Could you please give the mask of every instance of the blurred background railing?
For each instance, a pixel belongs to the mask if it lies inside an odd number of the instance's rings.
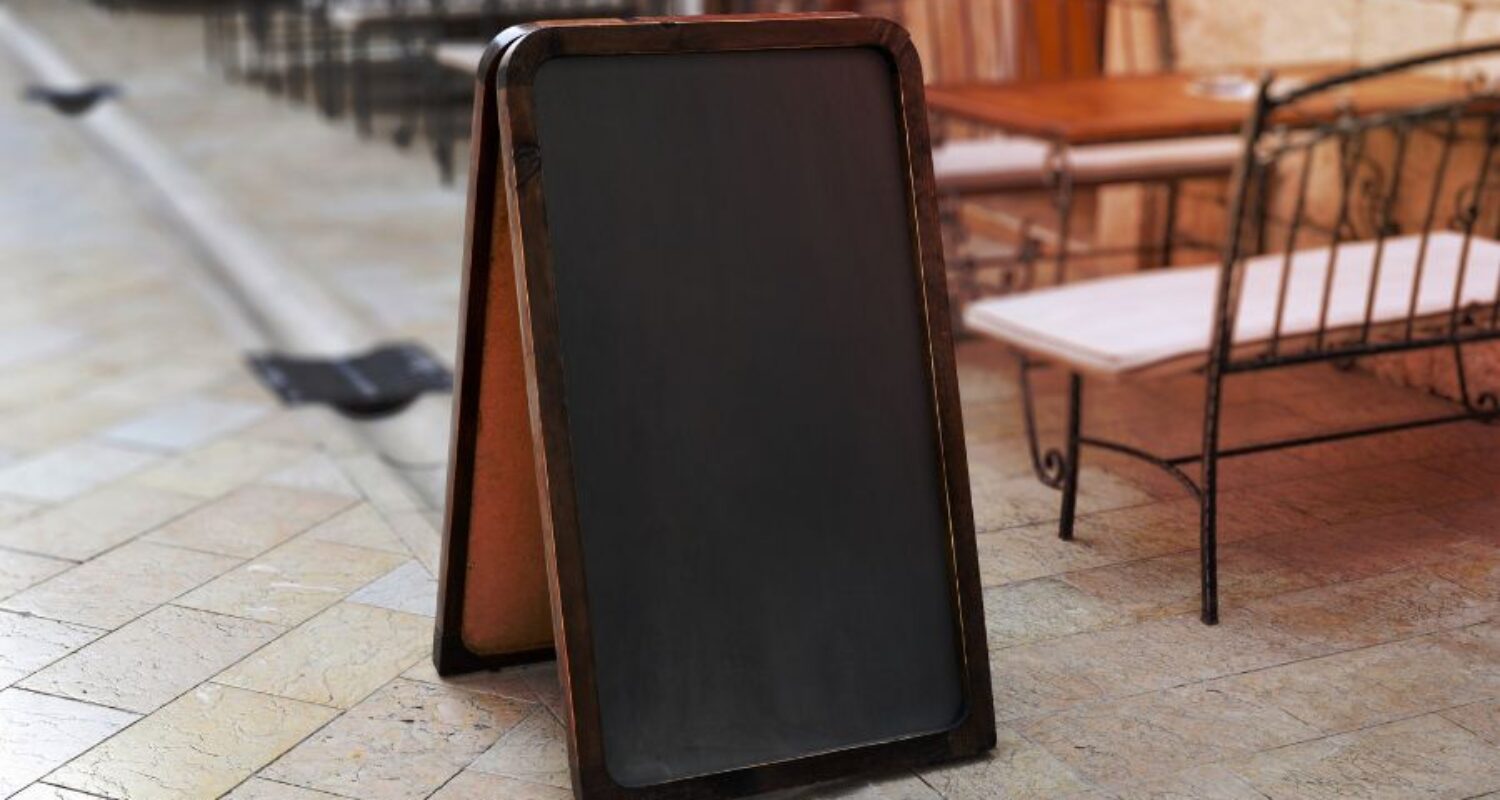
[[[429,154],[443,183],[460,185],[466,164],[474,69],[485,42],[504,27],[536,18],[783,11],[850,11],[894,18],[912,32],[929,84],[944,85],[1139,75],[1174,70],[1201,75],[1251,77],[1261,69],[1313,63],[1330,68],[1500,36],[1500,3],[1495,0],[1264,0],[1232,4],[1221,0],[95,0],[118,13],[194,15],[201,19],[207,60],[217,74],[324,117],[365,139]],[[1057,142],[1027,139],[956,115],[933,114],[940,174],[949,144],[975,142],[980,176],[1007,178],[980,192],[968,182],[945,203],[951,274],[966,282],[957,292],[974,296],[1015,287],[1008,274],[970,266],[1055,264],[1072,257],[1071,275],[1082,277],[1173,263],[1199,263],[1214,258],[1202,245],[1222,238],[1227,170],[1204,170],[1201,166],[1162,181],[1160,152],[1149,158],[1153,180],[1134,179],[1117,147],[1101,180],[1088,179],[1081,148],[1071,148],[1070,174],[1062,175]]]

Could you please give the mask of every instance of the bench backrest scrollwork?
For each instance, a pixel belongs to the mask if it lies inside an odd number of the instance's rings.
[[[1298,85],[1263,77],[1244,133],[1245,147],[1232,190],[1215,311],[1210,370],[1236,372],[1310,361],[1336,360],[1500,337],[1500,281],[1476,303],[1474,240],[1500,237],[1500,90],[1474,70],[1478,62],[1500,54],[1500,41],[1416,56]],[[1414,75],[1473,77],[1416,105],[1361,111],[1361,99],[1380,98],[1383,88]],[[1266,335],[1248,347],[1231,335],[1251,271],[1259,299],[1274,298],[1274,316]],[[1302,313],[1315,306],[1314,319],[1292,323],[1290,309],[1299,299]],[[1350,291],[1362,292],[1363,314],[1349,315]],[[1437,309],[1433,292],[1452,296]],[[1342,300],[1344,314],[1329,315],[1336,300]],[[1325,248],[1311,265],[1307,250]]]

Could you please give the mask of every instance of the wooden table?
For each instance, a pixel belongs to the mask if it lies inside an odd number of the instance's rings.
[[[1229,97],[1212,95],[1204,90],[1211,73],[1173,72],[1152,75],[938,85],[927,88],[927,103],[931,111],[991,126],[1007,133],[1037,137],[1069,145],[1113,143],[1238,133],[1252,106],[1254,79],[1245,94]],[[1333,91],[1298,105],[1295,121],[1308,124],[1332,119],[1347,101],[1360,112],[1375,112],[1462,97],[1461,83],[1421,74],[1404,73],[1360,82],[1356,88]],[[1339,72],[1348,65],[1326,64],[1281,70],[1278,82],[1285,85]]]

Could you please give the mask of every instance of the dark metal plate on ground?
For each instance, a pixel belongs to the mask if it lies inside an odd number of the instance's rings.
[[[47,104],[60,113],[70,116],[80,115],[90,110],[100,101],[118,97],[122,92],[118,85],[107,83],[95,83],[77,87],[57,88],[35,85],[27,86],[22,97],[28,101]]]
[[[416,400],[423,392],[452,390],[452,373],[424,347],[413,342],[381,346],[362,355],[345,358],[307,358],[270,353],[251,356],[248,362],[259,379],[287,404],[324,403],[348,416],[360,418],[380,417],[398,412]]]

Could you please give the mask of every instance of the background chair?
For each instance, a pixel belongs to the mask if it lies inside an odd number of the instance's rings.
[[[1074,219],[1079,191],[1119,184],[1153,183],[1165,186],[1159,245],[1139,248],[1142,253],[1166,253],[1161,262],[1170,262],[1173,246],[1178,240],[1174,216],[1182,181],[1195,178],[1227,179],[1239,150],[1236,137],[1213,137],[1075,146],[1022,136],[999,135],[982,127],[939,118],[935,125],[939,141],[933,152],[935,175],[946,202],[951,247],[950,268],[959,301],[1031,285],[1036,260],[1054,263],[1052,282],[1066,281],[1069,259],[1120,256],[1120,250],[1080,247],[1074,240]],[[1058,80],[1169,71],[1176,66],[1169,0],[1000,0],[980,4],[938,1],[905,5],[906,22],[924,48],[929,81],[936,83],[1023,80]],[[1028,211],[1015,216],[989,206],[978,217],[1014,234],[1021,246],[996,255],[979,250],[965,232],[961,201],[989,196],[1041,192],[1050,200],[1055,222],[1038,227]]]

